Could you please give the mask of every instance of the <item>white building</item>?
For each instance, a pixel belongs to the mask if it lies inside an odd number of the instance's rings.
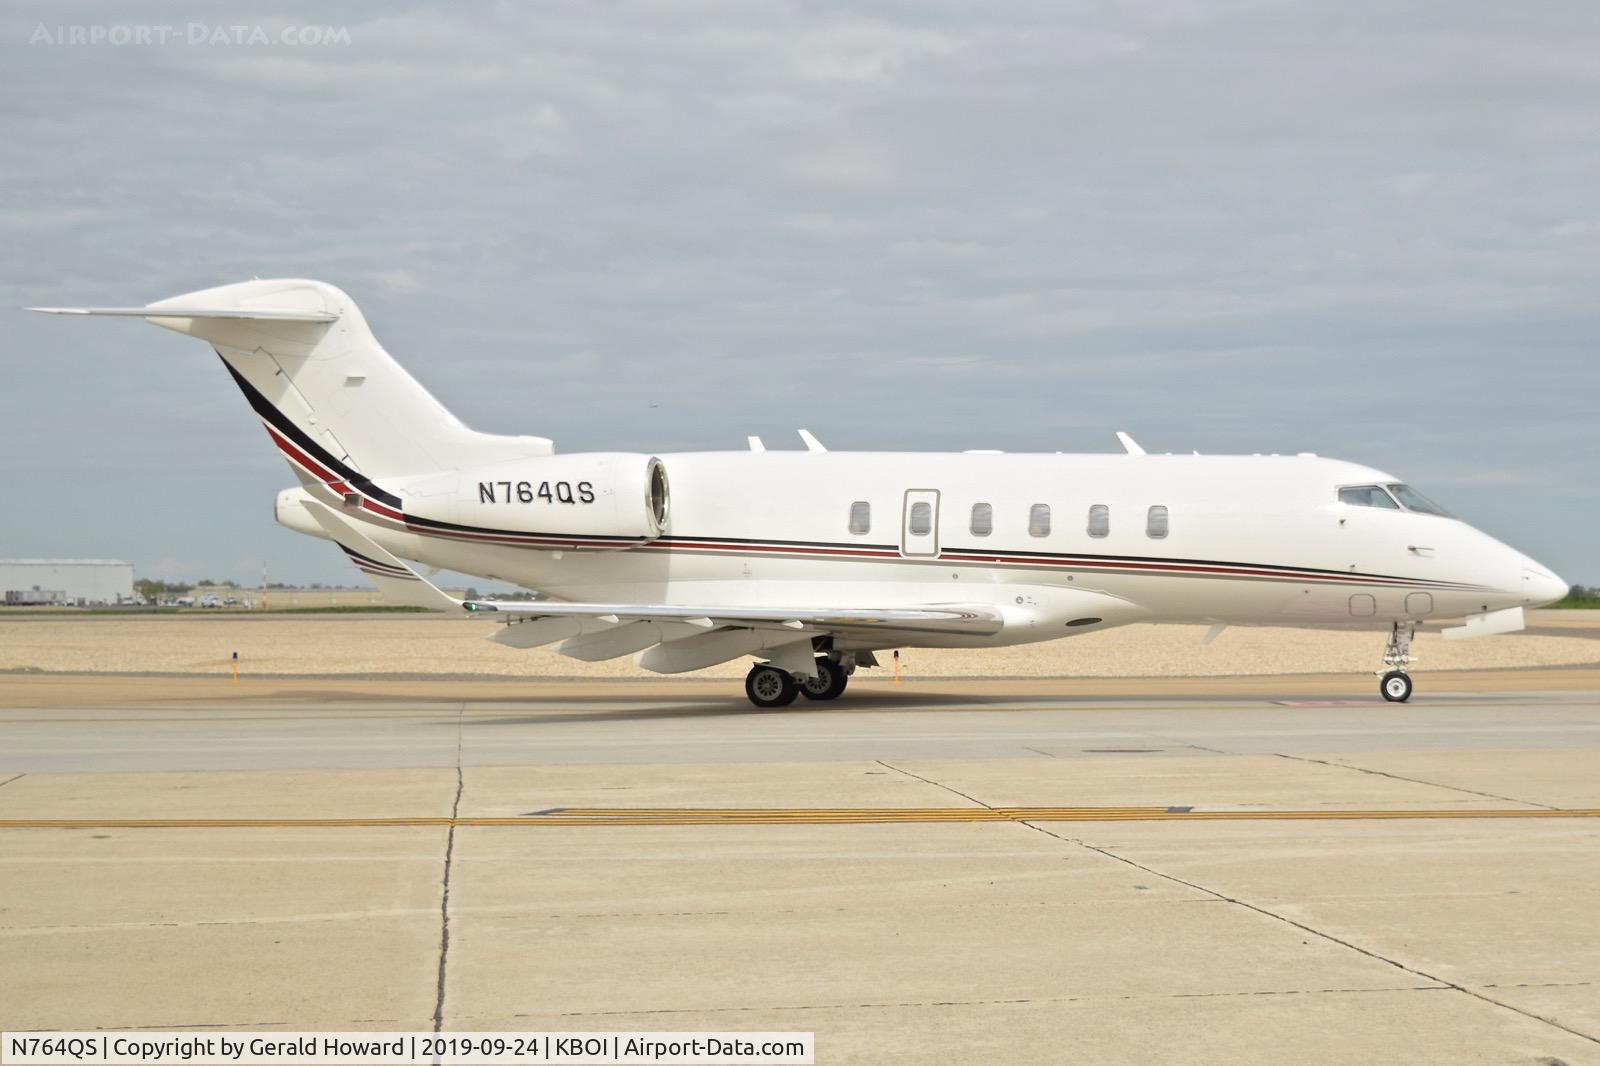
[[[114,560],[0,559],[0,601],[7,604],[52,603],[84,606],[100,604],[115,604],[134,600],[132,563]]]

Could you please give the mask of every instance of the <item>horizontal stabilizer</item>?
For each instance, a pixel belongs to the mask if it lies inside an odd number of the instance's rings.
[[[26,310],[49,314],[112,316],[159,318],[249,319],[317,323],[330,323],[338,320],[338,316],[330,312],[299,308],[282,308],[278,309],[242,307],[217,308],[170,306],[148,306],[144,307],[31,307]]]

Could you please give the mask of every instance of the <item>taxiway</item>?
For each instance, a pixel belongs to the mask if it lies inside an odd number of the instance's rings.
[[[131,1027],[816,1031],[819,1062],[1600,1061],[1600,816],[1600,676],[1559,669],[1444,683],[1402,707],[1306,678],[1190,681],[1187,693],[1111,685],[976,682],[864,687],[836,705],[759,713],[719,689],[685,684],[493,685],[327,681],[230,686],[179,679],[6,678],[0,722],[0,1021],[5,1029]]]

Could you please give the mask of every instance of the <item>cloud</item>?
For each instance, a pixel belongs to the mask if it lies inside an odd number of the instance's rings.
[[[1538,17],[1498,4],[1336,5],[1243,0],[1102,5],[678,5],[288,6],[263,25],[345,25],[348,46],[135,48],[28,46],[33,25],[66,20],[51,4],[12,5],[0,41],[3,297],[10,303],[139,301],[257,275],[319,276],[350,290],[389,349],[471,425],[554,436],[561,448],[714,448],[805,424],[835,447],[1100,449],[1120,427],[1160,450],[1321,451],[1396,469],[1482,471],[1451,490],[1491,513],[1510,473],[1542,501],[1593,480],[1596,304],[1600,283],[1599,27],[1586,3],[1545,4]],[[86,490],[133,504],[138,517],[89,555],[137,538],[148,559],[206,554],[220,573],[234,556],[215,544],[221,512],[237,548],[330,580],[342,573],[315,545],[262,525],[263,501],[287,479],[206,351],[135,324],[20,319],[6,332],[0,424],[31,446],[0,459],[0,490],[40,499],[41,518],[9,533],[43,554],[67,495]],[[1536,502],[1507,512],[1501,533],[1533,539],[1562,573],[1587,573],[1600,508],[1586,503],[1556,532]],[[75,21],[171,22],[164,6],[74,8]],[[150,490],[168,504],[139,510]]]

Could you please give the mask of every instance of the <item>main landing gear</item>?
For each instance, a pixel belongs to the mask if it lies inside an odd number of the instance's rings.
[[[1383,673],[1380,682],[1380,693],[1386,701],[1403,703],[1409,699],[1413,690],[1413,684],[1408,672],[1408,665],[1417,660],[1409,654],[1409,647],[1415,634],[1416,622],[1395,622],[1384,653],[1383,661],[1389,669]]]
[[[761,663],[753,666],[746,678],[745,685],[746,694],[754,706],[765,709],[789,706],[800,694],[810,700],[825,701],[837,698],[845,689],[854,666],[821,655],[815,660],[816,676],[797,678],[788,671],[770,663]]]
[[[807,678],[798,682],[800,694],[810,700],[823,701],[835,699],[844,692],[850,675],[846,668],[840,663],[831,660],[824,656],[816,659],[817,676],[813,678]]]
[[[745,687],[748,698],[756,707],[765,709],[787,706],[795,700],[799,687],[790,673],[770,664],[758,664],[751,669],[745,681]]]

